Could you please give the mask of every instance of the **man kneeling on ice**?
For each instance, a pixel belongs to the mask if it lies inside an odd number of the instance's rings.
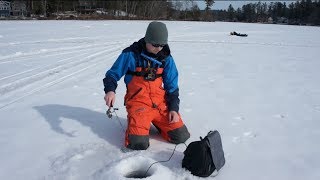
[[[136,150],[143,150],[149,148],[149,132],[151,123],[158,129],[162,137],[169,142],[177,144],[185,142],[190,136],[187,128],[184,124],[179,113],[179,103],[178,72],[173,58],[170,53],[168,42],[168,31],[166,25],[161,22],[153,21],[148,26],[146,32],[145,37],[134,43],[130,46],[124,49],[112,66],[107,72],[103,80],[104,84],[105,97],[104,98],[108,107],[112,107],[115,102],[115,91],[117,87],[117,82],[125,75],[124,79],[127,89],[124,99],[127,112],[128,125],[125,136],[125,147]]]

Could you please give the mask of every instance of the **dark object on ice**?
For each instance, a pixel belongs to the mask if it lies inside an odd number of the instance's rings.
[[[231,34],[229,35],[234,35],[238,36],[247,37],[249,35],[245,34],[241,34],[234,31],[229,33]]]
[[[218,131],[210,131],[205,138],[200,137],[200,141],[195,141],[190,143],[187,148],[184,152],[184,157],[182,161],[182,167],[190,171],[193,175],[201,177],[208,177],[216,170],[218,171],[224,166],[225,162],[224,152],[222,146],[221,137]]]
[[[153,174],[148,173],[150,174],[145,174],[147,173],[143,170],[137,170],[139,171],[134,171],[129,173],[126,175],[124,176],[127,178],[142,179],[146,178],[151,176]]]

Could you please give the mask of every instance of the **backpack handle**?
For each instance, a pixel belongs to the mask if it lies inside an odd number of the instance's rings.
[[[204,139],[208,147],[210,147],[210,144],[208,138],[204,137],[206,138],[202,138],[200,135],[200,140],[203,141]],[[210,131],[208,134],[208,135],[213,132],[214,131]]]

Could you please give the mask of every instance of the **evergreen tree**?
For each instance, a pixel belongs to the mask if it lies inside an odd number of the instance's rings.
[[[206,8],[205,9],[206,11],[210,10],[214,3],[214,0],[205,0]]]
[[[235,11],[235,10],[231,4],[230,4],[227,11],[227,17],[228,15],[227,19],[230,21],[235,21],[236,16]]]

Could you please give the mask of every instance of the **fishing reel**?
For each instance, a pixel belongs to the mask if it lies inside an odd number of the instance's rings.
[[[111,119],[113,115],[113,112],[114,114],[116,110],[120,110],[117,108],[113,108],[111,105],[111,108],[110,106],[106,112],[106,115],[109,116],[107,117]]]

